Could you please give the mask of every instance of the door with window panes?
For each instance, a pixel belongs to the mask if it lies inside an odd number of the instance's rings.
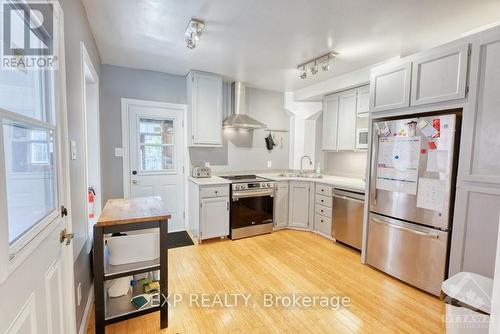
[[[160,196],[173,218],[169,221],[169,231],[185,230],[183,213],[184,209],[184,186],[183,165],[184,161],[183,148],[184,132],[183,134],[182,120],[184,116],[184,105],[142,101],[128,100],[127,107],[129,123],[129,167],[130,197]]]
[[[60,29],[63,25],[62,10],[55,4],[54,23],[54,36],[34,33],[30,36],[31,46],[52,42],[53,36],[59,37],[58,43],[54,43],[59,62],[59,69],[0,69],[0,296],[0,333],[73,333],[75,329],[73,294],[73,261],[71,237],[60,242],[61,232],[66,231],[65,237],[69,237],[71,226],[70,218],[63,213],[62,207],[68,206],[69,189],[65,126],[64,67],[62,53],[64,46]],[[10,11],[13,44],[21,45],[24,28],[36,23],[32,17],[26,18],[23,11]]]

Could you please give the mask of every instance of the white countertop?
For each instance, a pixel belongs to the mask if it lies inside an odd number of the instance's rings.
[[[187,179],[192,182],[196,184],[201,186],[208,185],[216,185],[227,184],[231,184],[231,181],[228,180],[217,176],[213,176],[209,178],[196,178],[189,176],[188,175]]]
[[[365,192],[365,181],[361,179],[352,178],[335,176],[324,175],[320,178],[310,178],[296,177],[280,176],[276,174],[258,174],[258,176],[276,181],[295,181],[312,182],[326,184],[345,189],[350,190],[360,191]]]

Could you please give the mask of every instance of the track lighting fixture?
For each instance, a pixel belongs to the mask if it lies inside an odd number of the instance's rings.
[[[319,67],[321,67],[322,71],[330,71],[330,60],[334,59],[337,55],[337,53],[332,51],[328,53],[303,63],[297,66],[300,72],[300,79],[307,79],[307,68],[310,72],[313,76],[318,73]]]

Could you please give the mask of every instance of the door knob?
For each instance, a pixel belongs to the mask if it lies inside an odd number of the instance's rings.
[[[72,233],[67,233],[66,227],[60,234],[60,243],[63,243],[66,239],[66,245],[70,245],[72,239],[74,238],[74,234]]]
[[[132,173],[132,175],[137,175],[137,171],[135,170],[133,170]]]

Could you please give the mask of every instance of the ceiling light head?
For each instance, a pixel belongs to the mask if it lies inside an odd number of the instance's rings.
[[[196,47],[196,42],[199,41],[203,31],[205,25],[204,21],[198,19],[192,18],[188,24],[185,33],[187,46],[190,50]]]
[[[196,43],[194,39],[192,38],[187,38],[186,41],[187,45],[186,43],[187,48],[192,49],[194,49],[196,47]]]
[[[310,70],[311,74],[315,75],[316,74],[318,73],[318,66],[316,61],[315,60],[312,64],[311,62]]]
[[[305,66],[303,66],[300,71],[301,75],[300,73],[300,78],[302,79],[306,79],[307,77],[307,72]]]

